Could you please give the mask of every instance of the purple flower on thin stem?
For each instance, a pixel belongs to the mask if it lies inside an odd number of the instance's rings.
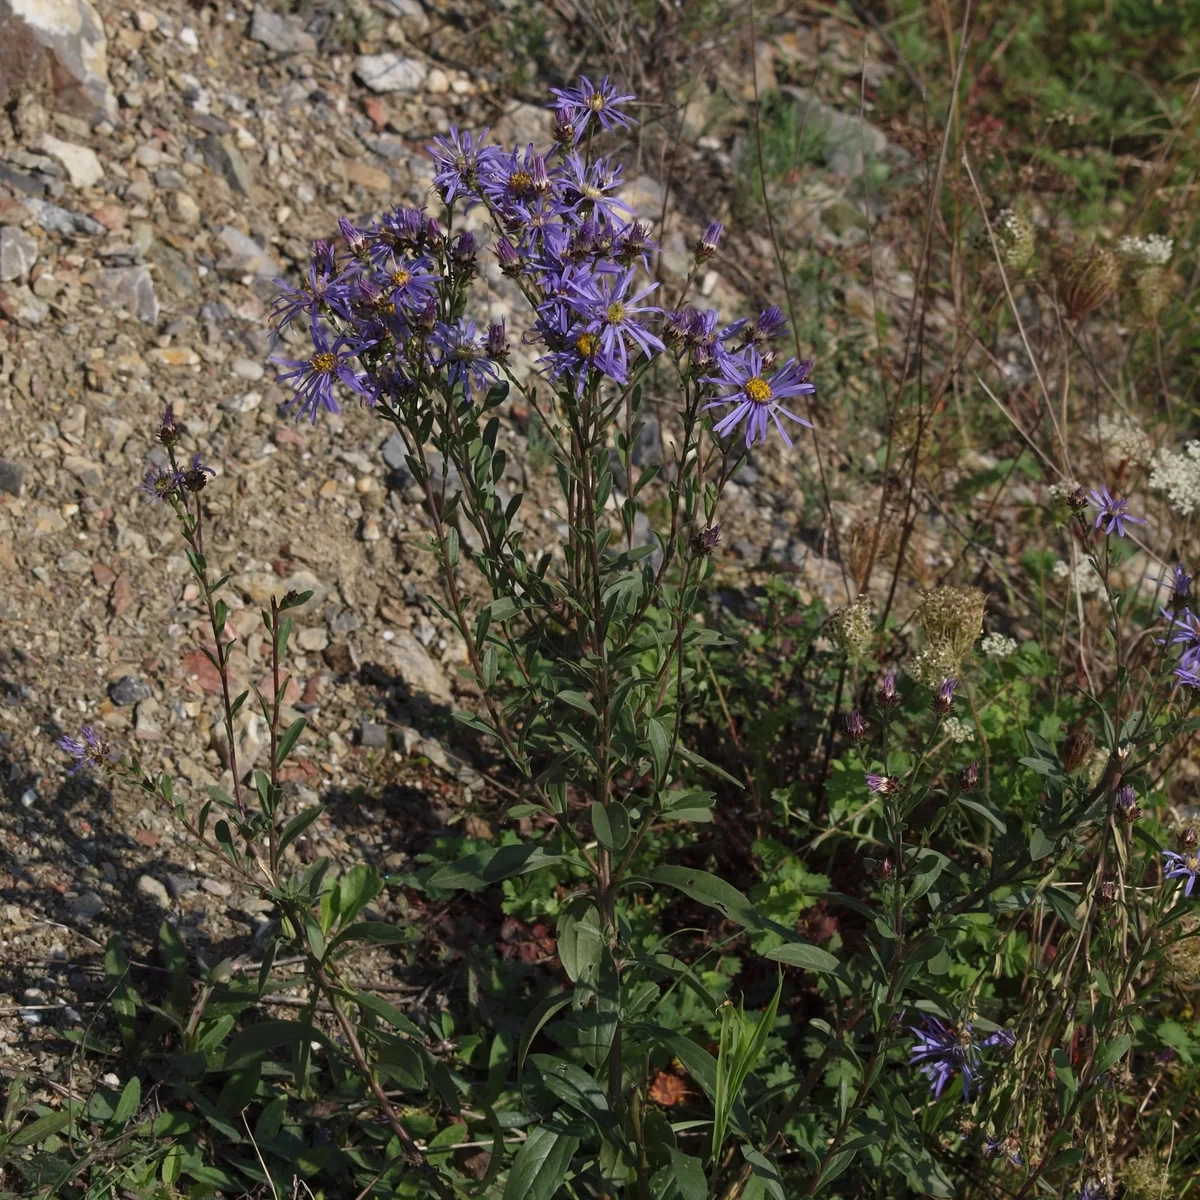
[[[894,707],[898,704],[900,699],[897,686],[897,673],[895,669],[890,669],[885,673],[876,690],[875,696],[876,704],[883,708],[889,708]]]
[[[431,345],[441,353],[438,365],[446,369],[448,381],[452,387],[460,383],[468,393],[474,388],[483,388],[495,380],[497,375],[496,365],[488,358],[485,346],[480,340],[475,323],[459,318],[453,326],[439,325],[429,339]]]
[[[365,397],[369,396],[367,384],[350,364],[362,346],[352,345],[344,335],[332,341],[329,332],[323,325],[313,322],[311,333],[315,352],[311,358],[304,360],[274,359],[278,365],[293,368],[278,375],[278,381],[292,383],[296,395],[284,406],[286,411],[296,407],[298,419],[306,414],[315,425],[319,410],[323,408],[332,413],[341,412],[334,394],[335,383],[339,382]]]
[[[433,160],[435,169],[434,184],[446,205],[450,206],[458,195],[462,195],[473,201],[479,200],[479,173],[481,165],[485,165],[497,148],[484,148],[483,143],[489,131],[486,127],[476,136],[452,125],[448,134],[436,136],[427,150]]]
[[[963,1021],[952,1028],[939,1018],[927,1014],[921,1026],[910,1028],[915,1040],[909,1064],[919,1066],[921,1072],[931,1081],[933,1096],[938,1099],[957,1071],[962,1073],[964,1099],[970,1100],[980,1065],[978,1048],[973,1044],[970,1026]]]
[[[56,745],[67,754],[76,760],[76,765],[68,772],[72,775],[87,766],[101,765],[112,761],[112,757],[102,736],[94,727],[85,725],[81,729],[79,738],[64,736],[56,741]]]
[[[1184,887],[1184,895],[1189,898],[1200,875],[1200,856],[1193,850],[1187,855],[1167,850],[1162,852],[1164,859],[1170,868],[1164,871],[1164,878],[1176,878],[1187,881]]]
[[[580,139],[593,117],[603,129],[610,132],[617,128],[629,129],[635,122],[619,109],[619,105],[635,100],[634,93],[619,93],[607,74],[597,87],[585,76],[581,76],[579,87],[565,89],[551,88],[550,92],[555,98],[555,102],[548,106],[557,110],[564,106],[573,111],[574,119],[572,123],[575,140]]]
[[[160,503],[168,497],[179,494],[184,485],[184,473],[170,468],[163,468],[153,465],[148,468],[143,481],[138,488],[146,500],[152,503]]]
[[[711,222],[706,228],[696,245],[694,255],[697,264],[702,264],[710,260],[716,252],[724,232],[724,225],[719,222]]]
[[[432,260],[426,257],[411,259],[401,257],[385,269],[379,281],[385,291],[390,289],[390,296],[393,303],[405,309],[412,310],[419,309],[432,297],[436,295],[439,276],[431,272]]]
[[[569,301],[571,306],[586,322],[585,331],[598,339],[590,357],[598,368],[620,384],[626,382],[631,348],[651,358],[655,352],[664,350],[663,342],[638,321],[640,314],[661,314],[659,307],[642,305],[637,303],[656,289],[657,283],[651,283],[631,295],[630,291],[635,273],[631,268],[615,281],[609,276],[591,279],[578,288]]]
[[[899,791],[899,783],[894,777],[869,772],[864,776],[867,789],[876,794],[887,796],[893,795]]]
[[[934,696],[933,705],[935,711],[944,715],[952,711],[955,694],[959,686],[959,681],[952,677],[945,677]]]
[[[1171,605],[1175,608],[1179,608],[1185,605],[1189,597],[1192,578],[1181,564],[1177,564],[1174,568],[1172,575],[1172,588]]]
[[[798,364],[793,358],[767,379],[762,357],[756,349],[748,348],[742,355],[724,355],[716,360],[720,376],[708,377],[703,381],[736,389],[731,395],[720,398],[704,406],[705,410],[724,405],[733,405],[714,426],[714,434],[725,436],[744,423],[745,427],[745,443],[748,448],[756,441],[765,442],[769,426],[768,421],[773,421],[786,445],[791,447],[793,443],[779,418],[782,414],[798,424],[811,428],[811,422],[782,407],[780,400],[815,392],[814,385],[806,381],[812,364],[810,359]]]
[[[987,1048],[997,1048],[1005,1052],[1010,1050],[1016,1045],[1016,1036],[1011,1030],[1002,1027],[990,1034],[982,1040],[981,1045]]]
[[[635,214],[630,205],[611,193],[623,183],[621,167],[610,168],[607,159],[600,158],[589,164],[577,153],[571,153],[561,168],[556,171],[556,178],[564,190],[566,199],[578,220],[588,215],[598,219],[602,216],[619,223]]]
[[[1112,496],[1106,486],[1098,490],[1089,491],[1089,503],[1097,512],[1094,528],[1098,529],[1103,526],[1105,534],[1111,534],[1115,531],[1118,537],[1126,536],[1125,523],[1145,524],[1145,520],[1127,513],[1128,500]]]

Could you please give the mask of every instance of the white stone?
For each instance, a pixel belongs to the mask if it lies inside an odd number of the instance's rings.
[[[74,187],[83,189],[93,186],[104,177],[104,169],[96,153],[88,147],[78,145],[61,140],[47,133],[43,133],[38,141],[37,146],[40,151],[57,160],[66,170]]]
[[[425,82],[428,72],[426,66],[418,60],[391,51],[376,55],[360,55],[355,61],[355,72],[361,82],[376,93],[411,92],[419,90]]]
[[[35,238],[15,226],[2,226],[0,230],[0,282],[9,282],[24,279],[36,262],[38,254],[38,244]]]
[[[450,82],[445,72],[439,68],[433,68],[426,77],[425,90],[432,95],[444,94],[450,90]]]
[[[170,899],[165,885],[158,880],[148,875],[141,875],[137,881],[136,890],[138,894],[156,906],[164,909],[170,907]]]
[[[450,684],[445,674],[432,659],[413,634],[407,630],[397,630],[393,640],[384,646],[382,656],[384,666],[396,673],[413,694],[420,694],[445,703],[450,700]]]

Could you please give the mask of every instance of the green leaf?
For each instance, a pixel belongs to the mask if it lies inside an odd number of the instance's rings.
[[[991,806],[979,801],[961,795],[956,798],[958,803],[982,816],[993,825],[1000,834],[1004,834],[1008,831],[1004,820]]]
[[[562,1059],[550,1055],[534,1054],[529,1056],[529,1060],[536,1068],[542,1084],[562,1101],[594,1122],[601,1128],[610,1128],[615,1126],[605,1089],[583,1069]]]
[[[307,724],[305,717],[300,717],[289,725],[280,738],[276,750],[275,763],[276,767],[280,766],[287,758]]]
[[[513,876],[525,874],[564,861],[563,856],[547,854],[541,846],[533,843],[520,843],[505,846],[490,848],[468,856],[434,871],[427,881],[429,886],[442,889],[479,890]]]
[[[759,1151],[743,1146],[743,1156],[751,1168],[753,1177],[760,1182],[764,1194],[776,1200],[787,1200],[778,1166]]]
[[[116,1016],[122,1042],[128,1051],[133,1051],[138,1046],[134,1022],[137,1004],[137,994],[131,983],[127,957],[118,937],[114,934],[108,940],[105,952],[105,973],[110,992],[110,1002]]]
[[[224,1058],[224,1069],[232,1070],[244,1064],[257,1055],[266,1053],[285,1045],[308,1041],[320,1041],[331,1049],[336,1049],[326,1035],[307,1022],[280,1020],[266,1020],[247,1027],[234,1035],[227,1045]]]
[[[770,960],[797,967],[816,973],[834,973],[839,966],[839,960],[832,954],[814,945],[806,943],[787,943],[767,951],[764,957]]]
[[[280,836],[278,847],[279,855],[306,829],[321,816],[324,810],[324,805],[316,805],[302,811],[289,821]]]
[[[63,1130],[71,1120],[71,1111],[61,1110],[41,1117],[22,1127],[10,1137],[10,1145],[17,1146],[34,1145]]]
[[[551,1200],[564,1180],[579,1142],[578,1138],[544,1124],[534,1128],[514,1158],[501,1200]]]
[[[551,994],[538,1003],[527,1019],[523,1028],[518,1048],[517,1061],[517,1076],[520,1077],[528,1050],[534,1039],[549,1020],[561,1009],[572,1002],[572,994],[568,992],[560,992]]]
[[[671,1150],[671,1160],[681,1200],[707,1200],[708,1192],[708,1184],[701,1160],[676,1150]]]
[[[351,999],[357,1004],[385,1020],[395,1029],[419,1039],[423,1038],[421,1031],[413,1022],[387,1001],[370,993],[362,992],[347,992]]]
[[[766,923],[759,915],[746,897],[729,883],[708,872],[672,866],[662,866],[650,873],[649,879],[676,888],[694,900],[713,908],[738,924],[756,929],[765,927]]]
[[[584,693],[576,690],[560,690],[555,694],[555,698],[598,719],[598,714],[591,702]]]
[[[111,1118],[107,1124],[106,1135],[115,1136],[121,1132],[140,1106],[141,1102],[141,1084],[138,1076],[133,1076],[127,1081],[117,1102]]]
[[[1096,1056],[1094,1073],[1097,1077],[1107,1071],[1127,1053],[1131,1045],[1131,1037],[1127,1034],[1121,1034],[1103,1047]]]
[[[366,941],[379,945],[400,945],[409,943],[413,937],[412,930],[380,921],[363,921],[357,922],[338,933],[329,944],[327,954],[347,942],[358,940]]]
[[[379,1049],[379,1061],[381,1068],[405,1089],[413,1091],[424,1091],[426,1079],[424,1060],[419,1050],[403,1039],[395,1038],[384,1042]]]
[[[337,916],[341,924],[345,925],[356,917],[363,907],[376,897],[382,889],[383,881],[375,867],[365,864],[359,864],[346,873],[338,882],[335,889],[337,897]]]
[[[671,750],[670,745],[670,740],[662,724],[656,718],[650,717],[647,722],[647,733],[654,765],[656,781],[661,784],[665,779],[668,769]]]
[[[1039,826],[1034,826],[1030,834],[1029,851],[1031,860],[1038,861],[1053,852],[1056,842],[1048,836],[1044,832]]]
[[[191,987],[187,971],[187,951],[176,929],[168,920],[164,920],[159,930],[159,952],[169,978],[169,1001],[179,1015],[185,1012],[190,1001]]]
[[[620,852],[628,842],[630,830],[628,812],[620,802],[613,800],[607,807],[594,801],[591,806],[591,818],[594,832],[601,846],[613,853]]]
[[[585,897],[576,897],[564,909],[559,918],[556,929],[558,954],[564,969],[572,982],[592,980],[599,965],[604,945],[599,911],[595,905],[589,903]]]

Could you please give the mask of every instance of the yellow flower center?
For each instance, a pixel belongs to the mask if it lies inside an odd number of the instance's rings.
[[[576,340],[575,345],[578,352],[585,358],[590,359],[597,349],[599,344],[599,340],[597,336],[589,333],[582,333]]]
[[[579,189],[582,196],[586,199],[594,202],[599,199],[603,198],[604,193],[601,189],[589,184],[582,184]]]
[[[772,395],[770,384],[760,376],[754,376],[749,379],[744,386],[744,391],[748,399],[757,404],[763,404],[769,401]]]
[[[594,93],[590,98],[588,103],[590,108],[593,112],[598,113],[604,109],[605,105],[605,99],[600,93]]]
[[[337,363],[336,357],[333,353],[326,351],[316,353],[310,361],[310,366],[315,372],[322,373],[331,373],[335,370]]]
[[[406,286],[412,279],[412,273],[404,268],[398,268],[391,274],[391,280],[395,287],[400,288]]]
[[[1200,873],[1200,856],[1193,855],[1185,860],[1184,863],[1185,869],[1194,874]]]
[[[606,317],[609,323],[614,324],[619,324],[626,319],[626,307],[622,302],[617,301],[610,304],[606,311]]]
[[[525,195],[533,190],[533,178],[531,173],[522,169],[512,173],[509,180],[509,190],[516,195]]]

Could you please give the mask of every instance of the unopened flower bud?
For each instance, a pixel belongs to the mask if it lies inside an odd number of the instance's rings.
[[[348,218],[342,216],[338,221],[339,230],[350,251],[357,258],[366,252],[366,238],[364,233],[356,228]]]
[[[694,249],[695,260],[698,265],[705,263],[713,257],[717,250],[724,232],[724,226],[719,222],[711,222],[704,231]]]
[[[898,693],[896,671],[893,669],[884,674],[875,692],[875,700],[877,705],[882,708],[893,708],[899,703],[900,698]]]
[[[168,404],[160,420],[157,432],[157,439],[165,448],[170,448],[176,445],[182,435],[182,431],[176,420],[172,405]]]
[[[862,713],[857,710],[853,710],[843,716],[842,721],[844,732],[853,742],[859,742],[865,739],[868,735],[867,723]]]
[[[559,104],[554,110],[553,138],[561,146],[568,146],[574,143],[576,131],[574,107],[566,104]]]
[[[1080,486],[1070,493],[1067,498],[1067,502],[1073,512],[1079,515],[1086,511],[1088,507],[1088,498],[1084,488]]]
[[[426,334],[432,333],[437,326],[438,320],[437,302],[431,297],[423,307],[412,319],[413,328],[419,333]]]
[[[1178,841],[1181,848],[1185,852],[1195,850],[1200,842],[1200,834],[1195,826],[1190,825],[1181,831],[1178,837]]]
[[[502,360],[508,357],[508,346],[505,325],[502,320],[488,326],[486,338],[486,347],[488,356],[494,360]]]
[[[973,761],[958,772],[956,779],[959,791],[965,793],[973,792],[978,786],[980,776],[978,763]]]
[[[1081,725],[1072,729],[1065,740],[1062,754],[1064,771],[1069,774],[1080,768],[1090,757],[1096,743],[1095,735],[1084,726]]]
[[[952,677],[947,677],[942,682],[933,698],[932,704],[935,711],[943,715],[952,712],[955,693],[959,685],[958,680]]]
[[[506,275],[515,276],[521,273],[523,262],[518,252],[509,239],[504,236],[500,236],[495,243],[495,248],[501,271]]]
[[[1172,574],[1172,591],[1171,604],[1173,608],[1180,608],[1185,606],[1189,598],[1192,578],[1181,564],[1176,564]]]
[[[1100,883],[1096,890],[1096,900],[1097,904],[1103,907],[1108,907],[1115,903],[1117,898],[1117,888],[1115,882],[1111,880],[1105,880]]]
[[[445,241],[445,236],[436,218],[431,217],[426,220],[424,234],[426,242],[431,246],[435,248],[439,248],[443,246]]]
[[[530,170],[532,190],[538,194],[547,194],[551,189],[551,182],[548,172],[545,157],[539,154],[534,156]]]
[[[692,540],[692,547],[695,554],[700,557],[710,556],[720,541],[721,528],[720,523],[707,527],[695,534]]]
[[[875,773],[867,773],[865,779],[866,785],[870,791],[880,795],[888,796],[896,794],[900,789],[900,784],[894,777]]]
[[[1142,814],[1138,805],[1136,792],[1132,785],[1126,784],[1117,789],[1114,799],[1114,811],[1124,820],[1132,823]]]
[[[456,240],[453,247],[452,256],[455,262],[460,265],[468,265],[473,263],[476,255],[476,250],[474,234],[469,231],[464,231]]]
[[[878,862],[875,868],[875,874],[876,878],[882,881],[890,880],[894,874],[894,867],[889,857],[885,857],[884,859]]]
[[[324,273],[332,273],[335,269],[336,261],[334,248],[330,242],[318,238],[313,244],[312,261],[318,271]]]

